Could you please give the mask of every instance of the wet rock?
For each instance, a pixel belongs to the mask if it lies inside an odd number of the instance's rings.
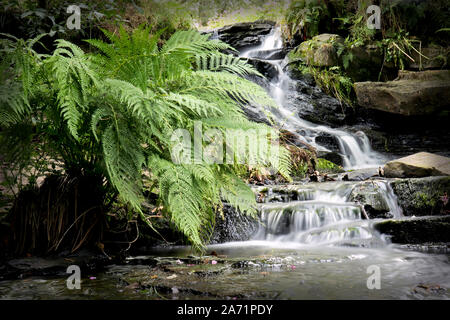
[[[337,152],[329,152],[319,151],[318,153],[318,157],[319,157],[334,163],[335,164],[341,166],[343,166],[343,159],[341,154]]]
[[[271,123],[268,118],[266,114],[257,106],[252,105],[248,105],[243,108],[242,108],[244,113],[248,119],[248,120],[259,123],[263,123],[271,127]]]
[[[68,266],[73,265],[78,265],[84,273],[95,273],[101,270],[106,266],[111,264],[124,262],[123,257],[118,256],[111,259],[97,253],[86,250],[82,250],[77,253],[71,255],[56,257],[29,257],[13,259],[8,261],[0,267],[0,280],[17,279],[33,276],[65,276]]]
[[[363,169],[359,169],[351,171],[344,173],[348,176],[348,181],[363,181],[373,177],[377,175],[378,173],[378,169],[376,168],[367,168]]]
[[[376,182],[372,181],[368,181],[356,185],[352,190],[349,197],[349,202],[355,202],[362,205],[370,219],[379,218],[391,218],[393,217],[390,211],[389,205],[386,200],[384,190]]]
[[[431,177],[423,178],[397,179],[390,184],[397,197],[398,203],[402,207],[404,215],[409,216],[417,216],[434,215],[449,214],[450,207],[448,197],[450,194],[450,177],[446,176],[444,177]]]
[[[275,23],[271,21],[257,21],[253,22],[249,22],[239,23],[223,27],[217,30],[218,39],[227,43],[238,50],[247,47],[261,44],[264,36],[270,33]]]
[[[443,217],[424,217],[406,220],[388,220],[374,224],[374,228],[383,234],[389,235],[391,242],[405,244],[416,244],[430,242],[450,242],[450,216]]]
[[[397,178],[414,177],[439,176],[450,175],[450,158],[425,152],[422,152],[388,162],[384,167],[385,176],[388,177],[398,177]]]
[[[381,82],[356,82],[354,85],[358,103],[361,107],[380,110],[386,112],[400,114],[406,116],[436,114],[448,108],[450,99],[450,70],[432,70],[434,71],[412,72],[399,72],[399,77],[395,81]]]
[[[317,88],[311,89],[311,94],[305,94],[300,88],[300,94],[297,98],[295,103],[298,107],[298,115],[303,119],[318,124],[322,124],[333,127],[343,126],[349,118],[350,114],[350,108],[348,108],[336,99],[326,94]]]
[[[266,61],[259,59],[254,58],[250,58],[249,60],[248,58],[248,63],[252,65],[263,75],[268,79],[270,80],[278,76],[278,71],[274,65]]]
[[[145,265],[153,267],[157,265],[159,261],[156,259],[152,257],[144,256],[138,256],[134,257],[131,257],[126,259],[126,264],[133,265]]]
[[[291,79],[299,81],[298,82],[297,91],[307,94],[311,95],[313,92],[312,88],[314,88],[316,84],[313,75],[308,73],[304,73],[300,72],[296,66],[303,61],[299,60],[296,60],[298,61],[294,61],[290,62],[284,66],[283,70],[288,73],[291,78]]]
[[[282,202],[301,201],[313,200],[313,193],[312,189],[306,188],[279,186],[269,187],[265,187],[259,187],[254,189],[254,192],[260,195],[260,203]]]
[[[424,253],[441,254],[446,254],[450,253],[450,243],[423,243],[419,244],[407,244],[399,246],[403,249],[422,252]]]
[[[450,131],[447,129],[448,117],[424,116],[411,116],[407,117],[400,115],[390,114],[383,112],[374,110],[370,110],[370,114],[358,115],[361,120],[361,124],[354,126],[350,129],[363,131],[368,137],[374,150],[392,155],[391,159],[409,155],[420,152],[426,152],[435,153],[446,156],[450,156]],[[414,131],[410,130],[414,127]]]
[[[321,132],[315,139],[315,142],[320,145],[327,148],[328,149],[333,152],[340,152],[340,150],[338,142],[335,136],[325,132]]]
[[[266,234],[278,235],[282,235],[289,234],[291,230],[291,226],[293,222],[293,211],[287,209],[282,212],[280,216],[278,217],[269,213],[265,214],[263,212],[262,219],[262,223],[266,226],[265,230]],[[278,219],[276,224],[272,220],[276,217]]]
[[[438,295],[443,295],[447,291],[446,288],[444,288],[437,284],[424,284],[422,283],[413,288],[413,293],[418,294],[422,296]]]
[[[211,237],[210,244],[214,244],[227,242],[232,241],[245,241],[250,239],[250,238],[258,228],[258,223],[257,219],[253,218],[241,213],[237,210],[228,204],[224,204],[223,212],[224,218],[223,220],[219,213],[216,217],[216,223],[214,231]]]

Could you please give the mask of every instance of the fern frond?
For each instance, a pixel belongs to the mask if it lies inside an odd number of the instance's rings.
[[[52,57],[46,61],[51,65],[56,81],[57,96],[61,113],[63,117],[67,122],[68,128],[74,138],[78,140],[78,128],[82,113],[86,110],[87,104],[87,97],[93,88],[100,86],[96,73],[94,72],[89,60],[89,57],[85,55],[81,48],[65,40],[57,40],[57,47]]]
[[[235,56],[218,52],[214,52],[212,53],[197,55],[196,60],[196,64],[197,70],[201,70],[218,71],[216,72],[225,71],[243,77],[250,75],[256,75],[264,78],[264,76],[253,66],[247,63],[247,61]]]

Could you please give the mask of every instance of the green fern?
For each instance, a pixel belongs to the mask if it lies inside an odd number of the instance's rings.
[[[273,129],[248,121],[241,107],[248,103],[267,107],[276,105],[263,89],[244,77],[250,74],[260,74],[243,60],[221,52],[232,49],[229,45],[194,31],[177,31],[162,47],[158,46],[160,33],[150,36],[149,29],[139,28],[129,35],[122,27],[118,34],[105,33],[110,43],[97,40],[87,40],[91,46],[97,49],[97,53],[86,53],[80,48],[64,40],[58,40],[56,49],[50,57],[30,55],[30,51],[22,50],[20,56],[33,57],[34,64],[29,64],[30,72],[21,71],[15,74],[33,86],[11,84],[15,92],[22,91],[21,99],[9,102],[7,108],[2,109],[2,126],[10,126],[37,112],[44,131],[39,132],[41,139],[56,140],[52,145],[63,159],[67,168],[77,168],[103,176],[111,193],[116,193],[149,223],[142,209],[144,172],[148,172],[159,187],[159,196],[165,212],[176,226],[196,248],[201,249],[214,227],[215,210],[221,208],[223,199],[247,214],[255,214],[255,198],[249,187],[238,178],[234,164],[176,164],[171,161],[172,133],[179,128],[188,129],[193,135],[195,122],[201,123],[205,130],[216,129],[224,133],[230,129],[264,129],[272,134],[277,134]],[[286,150],[273,144],[264,136],[271,148],[279,148],[281,157],[276,159],[273,155],[260,154],[253,160],[263,166],[274,167],[289,180],[290,161]],[[43,96],[38,100],[34,99],[27,103],[26,97]],[[5,83],[0,90],[10,90]],[[1,99],[10,99],[7,94]]]

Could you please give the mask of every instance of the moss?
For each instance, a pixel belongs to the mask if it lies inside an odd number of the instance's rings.
[[[322,158],[318,158],[317,161],[316,169],[320,172],[335,173],[339,173],[344,172],[343,168],[342,167],[337,165],[332,162]]]
[[[401,243],[405,244],[408,243],[415,244],[432,242],[430,243],[449,242],[450,240],[450,216],[445,216],[445,217],[408,220],[390,220],[374,224],[375,229],[381,233],[389,235],[391,237],[391,241],[395,243]]]
[[[398,198],[399,203],[403,209],[405,215],[410,216],[436,215],[448,212],[450,206],[450,202],[443,201],[444,195],[446,194],[450,194],[450,177],[427,177],[425,178],[419,178],[401,179],[391,182],[391,185]]]
[[[433,196],[431,196],[422,192],[420,192],[416,194],[416,202],[418,207],[433,207],[435,206],[437,201],[437,197]]]

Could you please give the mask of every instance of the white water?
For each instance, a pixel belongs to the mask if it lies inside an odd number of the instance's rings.
[[[268,110],[272,115],[275,122],[278,126],[289,131],[298,133],[303,141],[315,147],[320,151],[330,151],[326,147],[316,143],[315,138],[321,133],[325,133],[335,137],[338,143],[343,161],[344,169],[355,169],[377,167],[385,162],[385,158],[380,154],[372,150],[369,140],[363,132],[351,133],[343,130],[331,128],[323,125],[314,124],[301,118],[297,114],[302,105],[296,105],[292,95],[301,94],[294,92],[296,81],[290,78],[288,74],[282,70],[285,62],[281,60],[265,60],[276,67],[278,74],[270,84],[270,94],[277,103],[279,107],[275,110]],[[245,58],[254,57],[261,58],[261,51],[264,51],[282,48],[282,41],[280,29],[275,28],[264,40],[260,45],[243,51],[240,56]],[[313,106],[307,105],[310,109]]]
[[[295,201],[288,198],[281,199],[276,197],[277,189],[269,189],[264,203],[260,207],[262,225],[253,239],[283,242],[292,242],[306,244],[343,244],[381,246],[386,244],[385,240],[371,228],[371,221],[363,220],[363,208],[357,203],[350,202],[349,198],[352,191],[358,184],[350,182],[331,182],[327,183],[313,184],[298,186],[289,186],[288,190],[295,193]],[[391,214],[395,219],[403,216],[395,196],[386,181],[374,181],[382,198],[388,205]],[[281,200],[282,202],[271,202]]]

